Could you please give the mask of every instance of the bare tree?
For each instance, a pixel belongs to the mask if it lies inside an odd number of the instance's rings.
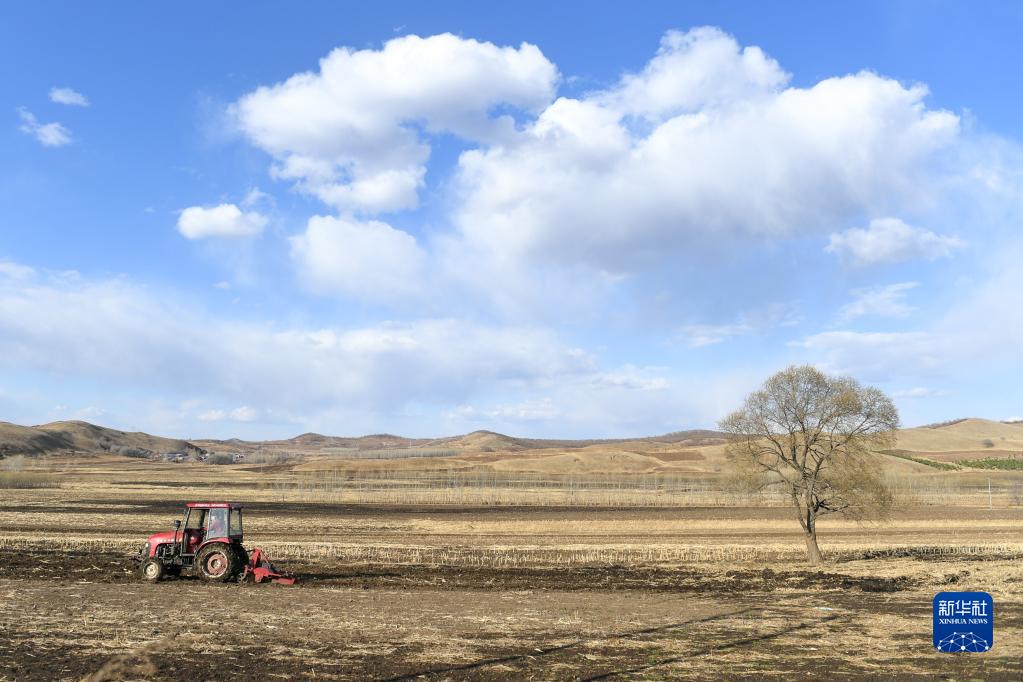
[[[875,450],[893,445],[900,418],[892,401],[879,389],[863,386],[850,377],[829,377],[813,366],[790,366],[770,377],[761,388],[748,396],[743,406],[720,422],[720,428],[729,435],[728,456],[737,478],[749,488],[780,486],[790,498],[805,535],[808,561],[815,565],[823,561],[816,536],[818,517],[827,514],[841,514],[859,519],[884,517],[891,505],[892,498],[881,477]]]

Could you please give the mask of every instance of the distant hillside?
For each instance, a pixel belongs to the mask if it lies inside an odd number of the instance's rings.
[[[22,426],[0,421],[0,453],[5,456],[14,454],[35,455],[66,451],[100,452],[105,451],[125,454],[132,450],[158,454],[169,453],[201,454],[204,450],[187,441],[154,436],[139,432],[125,432],[95,425],[81,421],[62,421],[36,426]]]
[[[246,441],[235,438],[225,440],[207,439],[192,440],[195,444],[210,450],[247,452],[264,449],[300,452],[325,452],[348,449],[369,450],[391,448],[419,447],[438,442],[431,439],[411,439],[389,434],[376,434],[358,437],[348,437],[330,436],[314,433],[306,433],[289,439],[261,441]]]
[[[488,448],[494,451],[505,451],[547,449],[579,449],[599,445],[614,445],[628,443],[657,443],[691,445],[715,445],[724,443],[726,439],[722,433],[708,430],[690,430],[671,433],[659,436],[631,438],[607,439],[544,439],[518,438],[488,431],[478,431],[465,435],[431,441],[431,445],[471,449],[481,449]]]
[[[468,434],[431,439],[421,438],[410,438],[389,434],[378,434],[356,437],[327,436],[315,433],[306,433],[286,440],[256,441],[243,441],[235,438],[226,440],[194,440],[195,444],[210,450],[248,452],[261,449],[280,450],[304,453],[329,453],[345,449],[366,450],[409,448],[447,448],[459,450],[491,452],[516,452],[528,450],[557,449],[579,449],[597,445],[614,445],[628,443],[656,443],[695,446],[717,445],[726,442],[722,433],[706,430],[680,431],[659,436],[615,439],[540,439],[515,437],[480,429]]]
[[[0,422],[0,454],[4,456],[18,454],[35,455],[62,450],[68,450],[73,448],[71,441],[57,434],[31,427],[22,426],[6,422]]]
[[[513,452],[533,448],[538,448],[543,446],[528,443],[527,439],[521,439],[490,431],[482,430],[463,435],[436,439],[430,444],[441,447],[470,450],[505,452]]]
[[[929,426],[901,430],[898,435],[898,449],[920,453],[943,453],[947,455],[939,459],[955,460],[997,456],[1001,453],[1010,452],[1014,453],[1023,451],[1023,423],[1007,423],[975,418],[966,418]]]
[[[708,430],[681,431],[657,436],[626,439],[548,439],[520,438],[484,430],[462,435],[432,439],[411,439],[391,434],[375,434],[357,437],[344,437],[307,433],[288,439],[267,441],[221,440],[185,440],[159,437],[139,432],[125,432],[80,421],[62,421],[38,426],[22,426],[0,421],[0,456],[19,454],[32,455],[73,451],[106,452],[136,456],[178,452],[195,455],[209,451],[250,453],[262,450],[280,451],[313,456],[343,457],[346,451],[375,451],[395,449],[447,450],[474,457],[491,453],[518,455],[548,451],[550,455],[576,453],[592,459],[598,452],[615,454],[615,464],[633,460],[626,453],[664,459],[669,452],[698,449],[706,459],[703,464],[691,466],[716,466],[723,456],[724,434]],[[1023,423],[1009,423],[973,418],[966,418],[899,431],[896,450],[931,460],[954,462],[991,457],[1018,456],[1023,450]],[[576,455],[549,461],[552,466],[561,462],[570,470],[578,466]],[[597,466],[596,458],[585,466]],[[642,467],[658,464],[644,461]]]

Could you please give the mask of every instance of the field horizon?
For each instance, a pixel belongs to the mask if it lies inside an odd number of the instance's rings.
[[[297,450],[315,450],[335,447],[355,449],[445,447],[510,450],[569,448],[628,443],[679,443],[693,445],[719,444],[725,440],[725,434],[715,429],[683,429],[661,434],[598,438],[539,438],[510,435],[487,429],[478,429],[464,434],[430,437],[411,437],[387,433],[372,433],[356,436],[345,436],[306,432],[284,439],[251,440],[235,437],[224,439],[158,436],[142,431],[125,431],[82,420],[60,420],[37,425],[24,425],[0,420],[0,454],[38,454],[70,450],[93,451],[104,441],[115,446],[162,448],[161,454],[198,448],[204,444],[220,448],[293,447]],[[978,417],[966,417],[898,429],[899,448],[911,451],[953,451],[959,449],[1023,450],[1023,420],[994,420]]]

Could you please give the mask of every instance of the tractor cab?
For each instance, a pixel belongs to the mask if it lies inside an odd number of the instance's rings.
[[[207,542],[218,541],[229,543],[241,543],[243,537],[242,520],[242,509],[240,505],[228,503],[188,503],[185,508],[183,530],[180,521],[175,521],[175,543],[180,545],[179,551],[182,556],[194,556]]]

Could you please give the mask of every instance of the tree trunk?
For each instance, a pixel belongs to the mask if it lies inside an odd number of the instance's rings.
[[[796,516],[804,532],[807,551],[807,560],[810,565],[820,565],[823,561],[823,557],[817,543],[816,530],[816,511],[809,500],[800,499],[793,491],[792,501],[795,508]]]
[[[823,558],[817,543],[816,530],[814,526],[806,530],[805,538],[807,550],[807,560],[812,565],[818,565],[823,562]]]

